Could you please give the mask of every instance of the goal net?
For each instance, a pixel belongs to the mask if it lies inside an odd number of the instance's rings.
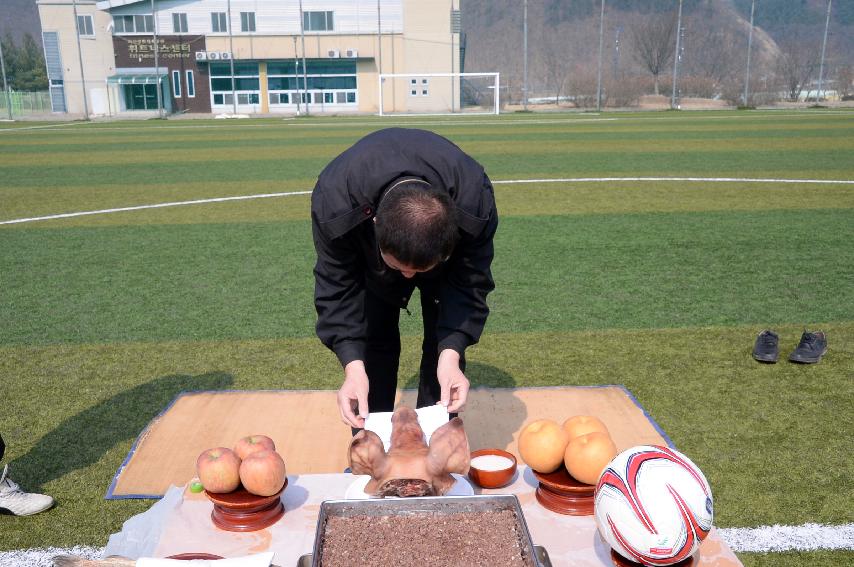
[[[428,115],[463,114],[499,114],[499,73],[412,73],[410,74],[380,74],[378,87],[379,95],[379,116],[395,114]]]

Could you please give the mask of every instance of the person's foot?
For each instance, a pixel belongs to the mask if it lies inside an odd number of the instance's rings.
[[[51,496],[34,493],[26,493],[14,482],[7,476],[8,470],[8,464],[3,467],[2,473],[0,473],[0,509],[5,509],[15,515],[22,516],[32,515],[48,509],[55,503]]]
[[[768,363],[775,363],[778,359],[779,354],[778,345],[778,335],[772,331],[765,329],[757,337],[752,355],[755,360]]]
[[[827,350],[827,343],[825,334],[822,332],[811,332],[805,330],[797,347],[790,355],[788,359],[792,362],[808,364],[818,363]]]

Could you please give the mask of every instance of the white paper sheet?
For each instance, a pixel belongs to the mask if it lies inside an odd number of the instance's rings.
[[[429,444],[430,439],[434,431],[449,421],[449,415],[446,408],[441,405],[438,404],[416,409],[419,423],[425,435],[425,441]],[[371,412],[365,422],[365,429],[369,430],[377,434],[383,442],[384,448],[388,452],[390,445],[390,440],[392,428],[391,419],[393,412]]]

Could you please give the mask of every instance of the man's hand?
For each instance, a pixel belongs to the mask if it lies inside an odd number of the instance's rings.
[[[345,365],[345,380],[337,394],[337,401],[342,421],[354,428],[364,428],[365,418],[369,415],[368,402],[369,382],[363,361],[355,360]]]
[[[463,411],[467,399],[470,383],[459,367],[460,354],[452,349],[445,349],[440,353],[437,371],[437,377],[441,389],[440,402],[450,413]]]

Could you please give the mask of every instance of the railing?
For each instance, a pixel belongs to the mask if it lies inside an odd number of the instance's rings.
[[[0,119],[8,118],[7,100],[11,99],[12,117],[39,114],[50,114],[52,110],[50,99],[50,95],[48,91],[31,92],[22,92],[14,91],[9,93],[9,99],[6,93],[0,90]]]

